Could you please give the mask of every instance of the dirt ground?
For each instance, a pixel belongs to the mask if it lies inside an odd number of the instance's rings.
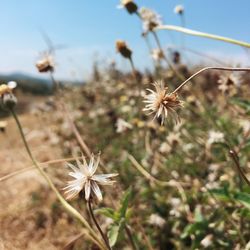
[[[74,229],[68,227],[69,218],[62,210],[59,217],[56,212],[52,214],[57,208],[56,199],[42,178],[36,170],[30,170],[14,176],[6,180],[0,181],[0,250],[4,249],[8,250],[23,249],[45,249],[49,250],[58,249],[62,249],[65,244],[75,235]],[[34,155],[39,162],[43,162],[56,159],[62,158],[60,147],[51,143],[47,143],[49,139],[48,135],[53,129],[53,122],[51,118],[53,113],[49,112],[39,116],[30,112],[20,115],[20,119],[24,129],[26,137]],[[5,132],[0,132],[0,179],[5,176],[18,170],[32,166],[24,147],[16,125],[11,116],[0,120],[6,120],[8,124]],[[62,164],[57,167],[65,166]]]

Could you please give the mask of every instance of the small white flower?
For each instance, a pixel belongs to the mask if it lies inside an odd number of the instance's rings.
[[[154,48],[151,52],[151,55],[152,59],[156,61],[156,62],[160,62],[164,57],[164,54],[162,50],[157,48],[155,50]]]
[[[100,154],[97,156],[96,162],[93,153],[88,164],[83,156],[82,158],[83,164],[77,159],[77,167],[72,164],[68,163],[67,166],[74,170],[68,174],[75,179],[68,182],[68,185],[64,189],[67,196],[66,199],[71,199],[77,196],[80,192],[84,190],[85,194],[85,199],[88,201],[92,195],[92,192],[96,196],[99,201],[102,201],[102,194],[98,185],[112,185],[115,181],[111,180],[111,178],[116,176],[119,174],[95,174],[100,161]]]
[[[157,14],[157,13],[150,9],[143,7],[142,7],[139,12],[141,18],[143,23],[143,28],[145,32],[151,31],[158,26],[160,26],[162,23],[161,16]]]
[[[165,219],[164,219],[160,216],[157,214],[151,214],[148,220],[148,223],[152,225],[157,226],[160,228],[163,228],[166,222]]]
[[[210,246],[212,243],[213,236],[214,235],[210,234],[208,235],[201,241],[201,245],[206,248]]]
[[[131,124],[120,118],[119,117],[116,123],[116,127],[117,127],[116,131],[117,133],[121,133],[129,129],[132,129],[133,127]]]
[[[208,144],[210,145],[214,143],[224,142],[224,134],[222,132],[214,131],[209,131],[209,133],[207,143]]]
[[[184,7],[181,5],[177,5],[176,7],[175,5],[174,12],[176,14],[183,14],[184,10]]]
[[[147,104],[143,110],[144,111],[149,111],[149,114],[155,113],[154,119],[157,118],[161,117],[161,123],[163,124],[168,115],[172,115],[176,123],[179,121],[177,111],[176,113],[175,108],[178,108],[183,106],[181,101],[178,99],[178,95],[175,93],[167,93],[167,89],[162,82],[158,83],[156,82],[154,83],[155,91],[148,89],[146,89],[150,92],[149,94],[145,96],[145,100],[143,101]]]

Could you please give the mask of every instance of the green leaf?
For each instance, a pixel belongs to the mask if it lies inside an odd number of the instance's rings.
[[[220,198],[227,201],[230,200],[230,196],[228,191],[226,187],[222,187],[224,188],[213,189],[209,190],[209,192],[218,197],[219,198]]]
[[[128,207],[129,201],[131,198],[132,193],[132,189],[130,187],[125,193],[121,202],[121,208],[119,210],[120,218],[125,218],[126,216],[126,212]]]
[[[198,206],[195,210],[195,222],[203,222],[204,220],[204,218],[201,212],[201,208],[199,207]]]
[[[115,245],[119,237],[119,234],[124,230],[125,224],[125,220],[123,219],[121,219],[119,223],[120,224],[115,223],[110,226],[108,233],[108,237],[111,248],[112,247]]]
[[[245,110],[248,115],[250,115],[250,101],[248,100],[236,98],[232,98],[230,102],[237,105]]]
[[[96,209],[95,212],[96,213],[101,214],[109,218],[113,218],[111,219],[115,220],[115,211],[111,208],[98,208],[100,209]]]
[[[236,193],[234,197],[235,199],[236,200],[240,202],[249,209],[250,209],[250,194],[241,192],[237,192],[239,193]]]
[[[120,226],[116,224],[112,224],[108,232],[108,237],[110,246],[113,247],[116,243],[118,238],[120,227]]]

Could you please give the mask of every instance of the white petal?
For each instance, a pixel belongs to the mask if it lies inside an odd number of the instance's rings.
[[[89,179],[85,184],[85,199],[88,201],[90,197],[91,187]]]
[[[102,194],[99,187],[96,183],[97,182],[92,182],[91,187],[92,189],[99,201],[102,201],[103,197],[102,198]]]

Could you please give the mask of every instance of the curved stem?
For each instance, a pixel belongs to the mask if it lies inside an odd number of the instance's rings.
[[[191,76],[176,88],[172,93],[173,94],[180,90],[183,86],[195,77],[201,73],[207,70],[212,70],[229,71],[250,71],[250,68],[238,68],[222,67],[206,67],[202,69],[197,72]]]
[[[94,215],[92,207],[91,200],[89,199],[87,203],[88,205],[88,207],[91,217],[95,224],[105,243],[107,247],[107,249],[111,250],[111,248],[109,244],[109,242],[106,236],[103,232]]]
[[[226,37],[221,36],[203,32],[193,30],[185,28],[179,26],[171,25],[162,25],[157,27],[156,26],[155,30],[171,30],[195,36],[203,37],[215,40],[217,40],[225,42],[230,43],[248,48],[250,48],[250,43],[245,42]]]
[[[18,117],[13,109],[10,109],[11,112],[14,118],[17,125],[27,152],[36,168],[37,168],[39,172],[44,178],[47,182],[50,187],[56,195],[58,199],[62,205],[71,215],[77,219],[88,229],[90,233],[95,239],[99,244],[98,245],[101,249],[105,249],[104,248],[101,241],[100,243],[100,240],[92,229],[89,224],[79,212],[74,208],[64,199],[55,186],[49,177],[43,169],[42,169],[33,156],[30,149],[25,137],[22,127],[22,126],[18,118]]]

